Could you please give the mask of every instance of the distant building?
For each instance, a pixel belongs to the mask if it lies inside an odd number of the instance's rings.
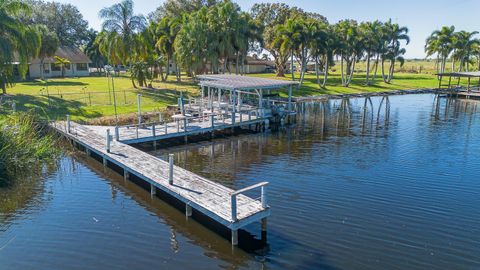
[[[258,58],[256,54],[252,56],[247,56],[246,58],[245,69],[245,73],[249,74],[258,73],[266,73],[273,72],[275,68],[275,63],[272,61]],[[235,61],[231,62],[230,67],[231,72],[235,72]],[[241,69],[242,67],[243,66],[238,67]]]
[[[73,77],[90,76],[89,68],[89,64],[93,62],[78,48],[74,47],[60,47],[53,55],[70,60],[70,64],[66,65],[64,75],[67,77]],[[62,75],[61,67],[55,64],[55,57],[46,57],[43,62],[43,77],[61,77]],[[42,78],[42,71],[41,60],[37,58],[30,61],[29,66],[29,78]]]

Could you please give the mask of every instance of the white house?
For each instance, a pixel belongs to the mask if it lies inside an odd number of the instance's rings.
[[[75,47],[60,47],[55,53],[54,55],[63,58],[68,59],[71,63],[66,65],[65,70],[65,77],[73,77],[90,76],[89,68],[89,64],[93,62],[79,49]],[[61,66],[55,64],[56,61],[54,57],[46,57],[43,62],[43,77],[58,77],[62,76]],[[37,58],[30,61],[29,66],[29,78],[42,78],[42,67],[40,59]]]

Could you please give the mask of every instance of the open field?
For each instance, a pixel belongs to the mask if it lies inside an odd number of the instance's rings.
[[[66,114],[70,114],[74,120],[85,120],[105,116],[114,116],[114,95],[105,77],[84,77],[82,78],[58,78],[48,80],[48,94],[46,82],[40,80],[17,83],[13,88],[9,88],[8,92],[17,103],[17,110],[26,111],[34,108],[42,116],[52,119],[65,117]],[[181,83],[175,81],[172,75],[166,83],[158,82],[153,82],[154,87],[160,89],[155,91],[135,89],[127,76],[121,76],[114,79],[118,115],[133,113],[137,112],[137,94],[142,94],[142,112],[160,111],[170,104],[176,104],[181,91],[186,96],[196,96],[199,92],[198,86],[193,83],[192,79],[184,76]],[[393,81],[389,84],[384,83],[378,76],[375,85],[365,86],[365,74],[361,72],[355,74],[350,87],[342,87],[339,73],[330,73],[326,89],[320,88],[316,82],[315,74],[311,73],[307,74],[302,88],[294,91],[294,96],[313,96],[327,94],[338,94],[361,93],[424,88],[434,88],[438,86],[438,82],[435,76],[431,74],[401,73],[396,73]],[[250,75],[259,77],[279,79],[272,73]],[[285,80],[290,80],[290,74],[286,74]],[[300,74],[295,74],[297,81]]]

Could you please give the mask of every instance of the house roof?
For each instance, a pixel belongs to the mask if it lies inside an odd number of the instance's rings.
[[[218,74],[213,75],[200,75],[196,77],[200,80],[200,85],[214,87],[224,89],[236,90],[267,89],[271,89],[280,88],[292,85],[297,85],[298,83],[294,81],[281,80],[261,78],[255,77],[234,75]]]
[[[274,62],[269,60],[261,59],[255,57],[249,56],[246,57],[247,63],[249,65],[260,65],[275,66],[275,64]]]
[[[57,49],[57,50],[54,55],[63,58],[67,59],[72,63],[92,63],[92,62],[89,57],[84,54],[79,48],[75,47],[70,47],[62,46]],[[56,61],[54,57],[48,57],[44,59],[44,63],[53,63]],[[35,58],[30,61],[30,64],[40,64],[40,60],[39,58]]]

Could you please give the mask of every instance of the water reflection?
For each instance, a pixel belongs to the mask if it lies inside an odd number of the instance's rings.
[[[181,269],[195,268],[202,269],[222,268],[231,269],[476,269],[480,267],[480,233],[478,225],[480,221],[479,141],[474,138],[480,131],[476,101],[460,100],[431,95],[369,97],[331,100],[298,104],[297,122],[294,126],[282,126],[265,133],[249,134],[157,150],[151,153],[166,158],[167,153],[175,153],[175,164],[236,189],[262,181],[269,181],[268,194],[273,213],[269,219],[267,244],[261,241],[260,224],[250,224],[240,235],[240,249],[231,247],[227,237],[222,237],[161,200],[151,197],[149,192],[82,155],[64,159],[58,173],[39,189],[44,190],[37,197],[47,203],[35,214],[19,213],[17,218],[0,224],[0,246],[7,243],[8,247],[0,251],[0,260],[6,267],[60,269],[75,265],[91,268],[153,268],[161,263],[164,268]]]

